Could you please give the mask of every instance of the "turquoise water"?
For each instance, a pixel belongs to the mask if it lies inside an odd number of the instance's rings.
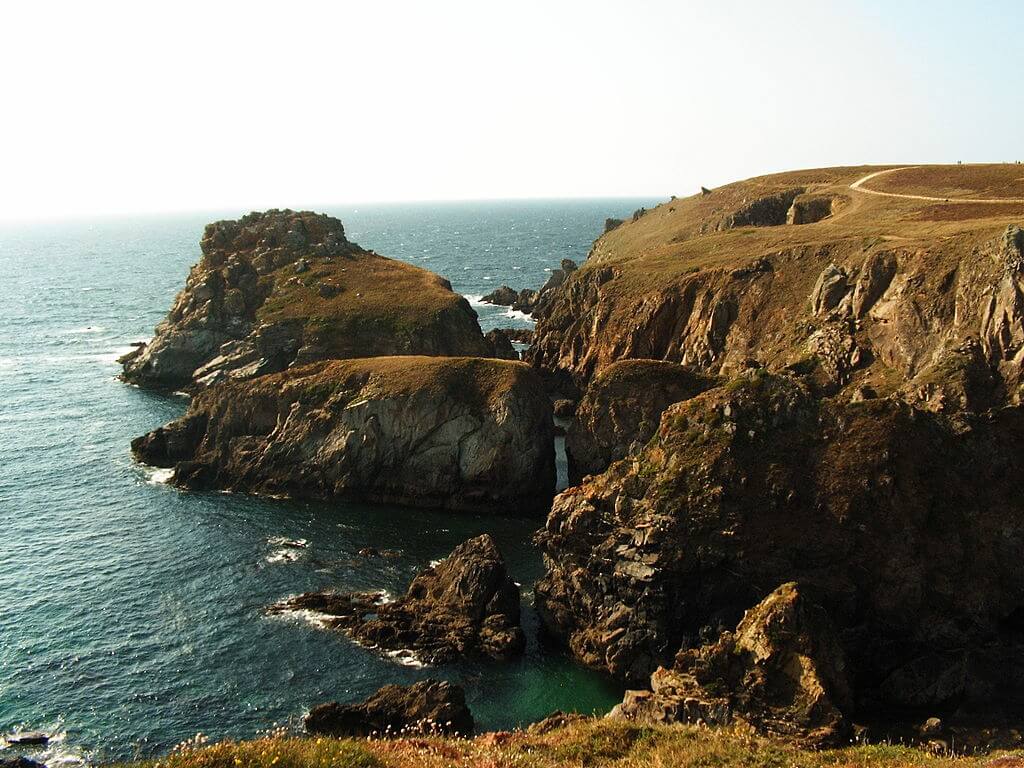
[[[262,609],[282,597],[309,589],[384,589],[400,594],[417,571],[468,537],[487,531],[495,535],[528,602],[542,563],[529,541],[538,521],[340,503],[314,504],[181,492],[160,483],[131,461],[128,440],[182,413],[186,400],[147,392],[119,383],[115,359],[129,342],[149,337],[198,256],[198,240],[205,222],[238,213],[0,227],[0,650],[0,729],[45,729],[61,735],[48,756],[101,761],[159,754],[200,730],[212,738],[247,737],[278,724],[296,723],[311,705],[324,700],[357,701],[386,683],[439,675],[461,683],[481,727],[498,728],[529,722],[555,709],[606,711],[620,695],[615,686],[538,643],[536,614],[527,607],[523,617],[530,644],[524,659],[505,665],[468,663],[435,669],[402,666],[297,619],[267,618]],[[607,216],[625,216],[648,199],[359,207],[326,210],[344,220],[349,237],[365,247],[425,266],[449,278],[456,290],[475,298],[501,284],[538,288],[563,257],[582,260]],[[476,305],[484,328],[525,323],[501,308]],[[309,540],[297,560],[286,559],[276,537]],[[400,552],[396,559],[365,559],[356,552],[368,546]]]

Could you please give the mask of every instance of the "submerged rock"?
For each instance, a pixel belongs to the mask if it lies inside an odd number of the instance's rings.
[[[272,606],[272,613],[308,610],[322,615],[327,626],[344,631],[359,642],[385,650],[412,652],[419,661],[433,664],[450,662],[463,657],[482,657],[505,660],[520,654],[526,644],[520,624],[520,589],[508,574],[505,562],[491,536],[486,534],[462,543],[443,561],[422,571],[413,581],[405,595],[394,602],[381,602],[379,592],[334,593],[305,593]]]
[[[159,388],[196,388],[227,379],[245,379],[322,359],[407,354],[489,356],[489,348],[470,305],[445,280],[420,268],[376,255],[347,240],[340,220],[319,213],[272,210],[207,225],[201,244],[202,255],[151,342],[122,358],[124,380],[144,386]]]
[[[536,373],[522,363],[471,358],[387,357],[319,363],[247,381],[216,385],[196,394],[183,417],[132,442],[132,453],[145,464],[174,468],[171,484],[194,489],[216,489],[311,498],[351,498],[390,503],[534,515],[548,509],[555,481],[551,404]]]
[[[320,734],[336,737],[378,737],[440,734],[466,736],[472,735],[474,728],[473,717],[465,702],[465,696],[461,687],[445,681],[427,679],[410,686],[386,685],[360,704],[341,704],[334,702],[315,706],[305,720],[306,730],[312,734]]]
[[[27,757],[21,755],[12,757],[0,757],[0,768],[46,768],[45,764]]]
[[[7,734],[4,738],[8,745],[27,746],[40,746],[48,744],[50,740],[50,735],[41,731],[23,731]]]

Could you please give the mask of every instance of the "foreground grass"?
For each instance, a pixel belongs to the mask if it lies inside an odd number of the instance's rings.
[[[169,756],[134,768],[461,768],[596,768],[606,766],[620,768],[663,768],[686,766],[705,768],[832,768],[900,768],[912,766],[980,768],[994,757],[955,757],[930,754],[924,750],[890,745],[852,746],[840,749],[816,751],[806,750],[732,730],[711,730],[690,726],[645,727],[604,720],[587,720],[571,723],[546,733],[522,731],[485,734],[472,740],[433,737],[374,740],[311,738],[279,736],[249,741],[186,746]]]

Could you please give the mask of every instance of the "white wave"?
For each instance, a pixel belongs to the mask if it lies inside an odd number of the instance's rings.
[[[410,649],[398,649],[400,650],[384,651],[386,657],[401,665],[417,668],[424,668],[428,665],[417,657],[414,651]]]
[[[31,750],[27,756],[47,766],[85,766],[91,764],[90,756],[74,746],[68,745],[66,739],[67,733],[59,724],[57,728],[44,730],[50,736],[46,744]],[[9,748],[5,741],[0,747],[0,756],[3,750]]]
[[[534,318],[530,315],[521,311],[508,307],[503,314],[503,316],[513,319],[521,320],[532,324],[536,322]]]
[[[295,562],[301,557],[301,553],[291,548],[281,548],[267,555],[265,559],[267,563],[274,564],[291,562]]]
[[[483,302],[483,295],[463,295],[472,306],[493,306],[488,302]]]
[[[173,478],[174,468],[165,468],[146,466],[144,468],[146,482],[151,485],[163,485],[168,483]]]
[[[396,599],[389,591],[385,590],[381,590],[378,592],[378,596],[375,602],[378,605],[382,605],[396,602]]]
[[[135,349],[133,346],[123,346],[115,349],[115,350],[98,355],[92,356],[92,359],[98,362],[105,363],[116,363],[119,358]]]
[[[290,620],[297,620],[302,621],[318,629],[328,629],[330,621],[333,617],[328,614],[316,611],[305,609],[287,609],[271,614],[271,618],[277,617]]]
[[[298,549],[305,549],[308,545],[308,540],[304,539],[292,539],[282,536],[272,536],[267,539],[269,545],[281,547],[288,547]]]

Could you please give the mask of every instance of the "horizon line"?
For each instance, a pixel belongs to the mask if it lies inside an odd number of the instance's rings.
[[[161,217],[211,215],[227,214],[234,209],[239,217],[255,211],[284,210],[322,212],[343,207],[409,205],[453,205],[477,203],[595,201],[608,200],[669,200],[673,195],[655,194],[599,194],[595,195],[567,195],[484,197],[385,199],[313,203],[294,206],[271,205],[263,206],[215,206],[191,208],[151,208],[117,211],[106,211],[90,213],[47,214],[20,216],[7,218],[0,215],[0,227],[12,225],[51,223],[87,223],[91,221],[111,221],[137,217]]]

